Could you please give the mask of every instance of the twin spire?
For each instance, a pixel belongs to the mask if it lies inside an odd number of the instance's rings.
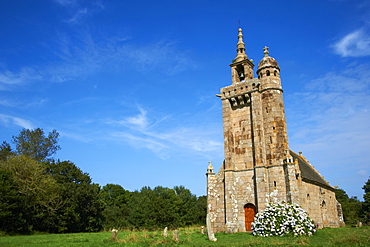
[[[243,41],[243,37],[242,30],[240,27],[238,30],[238,36],[237,51],[237,55],[234,61],[235,62],[241,61],[245,59],[248,59],[248,57],[245,51],[246,51],[245,44]],[[268,52],[269,47],[266,46],[263,48],[264,52],[264,57],[268,57],[269,55],[269,50]]]

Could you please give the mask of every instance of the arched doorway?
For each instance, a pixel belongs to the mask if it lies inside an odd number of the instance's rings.
[[[254,220],[254,219],[256,212],[256,208],[253,204],[249,203],[244,206],[245,220],[245,225],[246,231],[252,231],[251,225]]]

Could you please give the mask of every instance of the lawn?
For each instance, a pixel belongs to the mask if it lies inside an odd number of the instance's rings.
[[[295,237],[291,236],[275,237],[256,237],[248,233],[225,234],[221,233],[216,234],[217,242],[209,242],[206,235],[201,235],[197,229],[179,229],[179,242],[172,240],[172,231],[169,231],[169,236],[166,238],[162,236],[162,232],[148,231],[135,232],[125,231],[118,232],[118,241],[115,242],[110,240],[112,235],[110,232],[88,233],[64,234],[52,234],[21,236],[4,236],[0,237],[0,246],[12,247],[33,246],[41,247],[52,246],[64,247],[71,246],[167,246],[229,246],[305,246],[370,246],[370,227],[357,228],[346,227],[333,229],[328,228],[320,230],[311,237]]]

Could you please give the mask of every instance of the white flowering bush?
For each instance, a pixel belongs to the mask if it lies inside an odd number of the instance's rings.
[[[264,211],[257,213],[252,224],[252,234],[258,236],[283,236],[283,235],[291,232],[295,235],[306,235],[310,236],[316,231],[315,226],[313,220],[309,218],[307,214],[300,206],[287,203],[279,203],[275,204],[268,204],[267,208]]]

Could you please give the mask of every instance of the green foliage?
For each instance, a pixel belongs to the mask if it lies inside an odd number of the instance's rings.
[[[132,193],[132,196],[128,204],[129,211],[129,222],[131,227],[139,229],[155,229],[167,227],[171,229],[196,224],[205,224],[206,211],[206,207],[203,208],[204,204],[204,197],[199,204],[197,197],[194,195],[187,189],[182,186],[176,187],[173,189],[166,188],[159,186],[152,189],[149,187],[143,187],[140,192],[136,191]]]
[[[357,199],[357,197],[351,197],[350,199],[346,192],[342,189],[339,188],[335,190],[336,198],[339,203],[341,203],[342,207],[343,214],[344,220],[347,225],[356,225],[361,219],[361,214],[362,202]]]
[[[162,236],[162,231],[156,231],[152,232],[144,231],[140,232],[136,231],[119,231],[117,242],[111,241],[112,232],[85,233],[65,234],[52,234],[24,236],[4,236],[0,237],[0,246],[15,247],[23,246],[32,247],[51,247],[56,246],[61,247],[80,246],[78,247],[105,246],[195,246],[199,247],[214,246],[221,246],[225,247],[232,246],[264,246],[339,246],[368,246],[370,231],[369,227],[356,228],[352,227],[343,227],[341,228],[326,228],[318,231],[312,237],[302,236],[293,237],[291,236],[275,236],[267,238],[260,237],[256,237],[249,233],[238,233],[232,234],[216,233],[217,242],[210,242],[206,235],[200,234],[199,229],[179,229],[179,242],[175,242],[171,237],[172,232],[169,232],[169,237]]]
[[[13,136],[13,141],[16,146],[17,153],[34,159],[37,161],[43,161],[54,154],[61,148],[57,143],[58,141],[59,133],[55,130],[49,133],[46,138],[44,131],[40,128],[36,129],[32,130],[27,129],[23,129],[18,136]]]
[[[362,188],[363,189],[365,193],[363,197],[364,199],[364,201],[362,205],[361,213],[363,217],[363,220],[368,224],[370,224],[370,177],[368,180]]]
[[[39,128],[34,130],[22,130],[18,137],[12,137],[17,149],[14,153],[9,144],[4,141],[0,147],[0,231],[11,233],[29,233],[34,231],[53,232],[70,232],[97,231],[101,229],[102,221],[101,212],[103,208],[99,196],[100,186],[92,183],[90,176],[82,171],[75,165],[68,161],[52,161],[49,157],[59,149],[57,142],[59,134],[54,130],[46,138],[43,131]]]
[[[3,141],[3,142],[0,146],[0,161],[4,161],[13,154],[10,144],[5,141]]]
[[[123,188],[122,186],[113,184],[108,184],[104,186],[100,192],[100,199],[104,205],[104,209],[102,213],[104,218],[103,226],[105,230],[106,229],[118,228],[120,229],[129,227],[128,216],[129,218],[129,209],[127,204],[131,197],[131,193]]]
[[[54,178],[58,186],[59,201],[57,202],[59,207],[55,209],[57,217],[49,219],[48,229],[44,229],[49,232],[76,232],[97,231],[101,229],[102,217],[101,213],[103,207],[99,197],[100,195],[100,188],[98,184],[93,184],[90,177],[87,173],[83,173],[76,165],[69,161],[58,161],[47,164],[46,172],[53,178]]]
[[[109,184],[102,187],[93,183],[88,173],[82,172],[76,165],[69,161],[56,161],[50,158],[60,148],[57,143],[59,135],[54,129],[47,137],[42,129],[38,128],[33,130],[23,129],[18,136],[13,136],[13,141],[16,147],[14,152],[8,142],[3,142],[0,146],[0,232],[15,233],[30,233],[36,231],[55,233],[86,232],[98,231],[103,228],[138,228],[155,229],[167,227],[174,228],[196,224],[205,224],[206,210],[206,197],[198,198],[183,186],[178,186],[173,189],[157,186],[153,190],[149,187],[143,187],[141,191],[129,192],[119,185]]]
[[[24,217],[21,217],[26,213],[22,206],[25,199],[25,197],[18,193],[18,187],[13,175],[13,172],[0,166],[0,231],[11,233],[20,232],[28,232],[29,230]]]

